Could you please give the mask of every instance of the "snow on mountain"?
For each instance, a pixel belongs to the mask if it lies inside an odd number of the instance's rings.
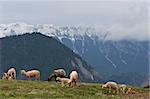
[[[57,26],[50,24],[43,24],[31,25],[24,23],[22,23],[18,22],[19,23],[2,24],[0,24],[0,38],[7,36],[14,35],[18,35],[26,33],[40,32],[41,33],[48,36],[56,36],[61,40],[62,36],[63,38],[67,37],[67,38],[69,37],[73,42],[74,38],[82,39],[81,38],[81,36],[86,35],[87,35],[92,38],[94,36],[98,36],[100,38],[104,36],[105,36],[105,34],[97,32],[95,28],[94,27],[82,26]]]
[[[29,33],[33,32],[33,27],[34,29],[33,25],[28,25],[24,23],[12,23],[10,24],[0,24],[0,37],[3,37],[13,35],[18,35],[23,34],[27,32]]]

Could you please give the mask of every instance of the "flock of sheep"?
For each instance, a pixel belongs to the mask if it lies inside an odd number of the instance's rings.
[[[134,94],[136,92],[131,89],[131,88],[124,84],[118,84],[115,82],[107,82],[107,83],[102,85],[102,88],[107,88],[111,89],[116,90],[117,93],[121,93],[120,92],[124,94]]]
[[[61,86],[64,87],[64,85],[73,86],[75,86],[77,82],[78,78],[78,74],[76,70],[75,72],[75,70],[70,73],[70,78],[67,78],[67,77],[66,73],[64,69],[58,69],[54,70],[52,74],[48,77],[48,81],[51,81],[53,77],[57,83],[57,81],[61,82]],[[121,93],[120,92],[124,94],[135,93],[133,90],[126,85],[124,84],[118,84],[115,82],[107,82],[107,83],[102,85],[102,88],[107,88],[111,90],[111,89],[116,90],[117,93]],[[33,70],[29,71],[21,70],[21,75],[22,75],[30,79],[31,78],[35,78],[36,80],[40,80],[40,71],[38,70]],[[2,79],[5,80],[11,80],[16,79],[16,72],[15,68],[10,68],[7,72],[3,74]]]
[[[67,78],[67,77],[66,73],[64,69],[56,69],[58,70],[54,70],[52,74],[48,77],[48,81],[51,81],[53,77],[57,83],[57,81],[61,82],[62,86],[62,87],[67,84],[70,86],[76,85],[78,79],[78,75],[77,71],[72,71],[70,74],[70,78]],[[31,71],[20,70],[21,74],[22,75],[30,79],[31,78],[35,78],[35,80],[40,80],[40,71],[38,70],[29,70]],[[2,79],[5,80],[11,80],[16,79],[16,72],[15,68],[10,68],[7,72],[3,74]]]

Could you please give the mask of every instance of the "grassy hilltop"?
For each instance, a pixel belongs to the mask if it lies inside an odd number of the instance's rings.
[[[0,80],[0,99],[55,99],[59,98],[60,99],[148,99],[149,97],[149,89],[138,88],[134,88],[132,87],[136,93],[134,94],[122,95],[124,94],[116,94],[116,93],[112,91],[110,94],[109,91],[107,89],[103,89],[101,88],[101,84],[80,83],[80,85],[78,82],[78,86],[70,87],[64,86],[66,87],[61,87],[61,84],[53,82],[39,81],[24,81],[20,80],[8,81]]]

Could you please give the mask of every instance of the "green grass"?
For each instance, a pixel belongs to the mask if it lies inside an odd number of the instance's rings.
[[[126,97],[126,95],[118,94],[116,94],[116,92],[111,90],[111,91],[107,89],[103,89],[101,88],[101,84],[97,84],[81,83],[76,86],[72,87],[64,86],[66,87],[61,87],[61,85],[60,83],[41,81],[24,81],[20,80],[8,81],[0,80],[0,99],[58,99],[56,98],[61,99],[121,99],[125,97]],[[135,91],[140,92],[147,92],[149,91],[141,88],[134,88]]]

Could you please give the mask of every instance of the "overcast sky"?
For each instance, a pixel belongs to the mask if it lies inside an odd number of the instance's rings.
[[[150,28],[149,24],[150,22],[148,19],[148,2],[141,0],[130,0],[132,1],[126,0],[116,1],[112,0],[106,1],[99,0],[94,1],[86,0],[79,1],[79,0],[75,1],[73,0],[69,1],[65,0],[60,1],[56,0],[56,1],[52,0],[46,1],[36,1],[38,0],[26,1],[4,1],[0,0],[0,23],[3,24],[18,22],[23,22],[29,24],[53,24],[62,26],[67,25],[81,25],[96,26],[98,30],[105,30],[113,32],[111,38],[117,39],[126,37],[140,39],[138,40],[143,40],[148,39],[148,28]]]

